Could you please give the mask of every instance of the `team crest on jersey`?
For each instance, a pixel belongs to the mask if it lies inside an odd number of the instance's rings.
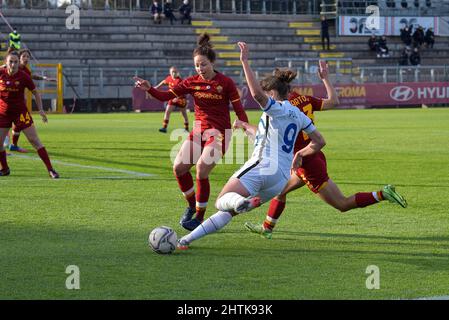
[[[211,88],[209,84],[207,87],[206,85],[206,90],[211,90],[209,89]]]
[[[201,90],[201,87],[200,86],[196,86],[195,89],[196,90]]]
[[[216,88],[217,92],[220,93],[223,91],[223,87],[220,85],[219,84]]]
[[[21,83],[18,81],[16,81],[15,84],[17,86]]]

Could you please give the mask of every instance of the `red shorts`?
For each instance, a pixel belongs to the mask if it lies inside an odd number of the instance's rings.
[[[326,185],[329,178],[327,171],[327,165],[325,156],[323,152],[320,151],[315,154],[303,158],[302,166],[295,172],[305,183],[312,192],[317,193]]]
[[[232,137],[225,137],[225,134],[222,133],[216,129],[210,129],[210,134],[207,130],[205,131],[199,132],[195,132],[195,130],[192,130],[189,135],[187,139],[194,142],[199,143],[201,143],[201,152],[203,151],[204,147],[213,143],[216,139],[221,143],[222,154],[223,156],[226,152],[229,145],[229,142]],[[214,132],[215,130],[215,134],[213,134]]]
[[[184,108],[187,106],[187,99],[183,97],[178,97],[180,98],[175,98],[171,100],[168,101],[168,105],[177,106],[175,107]]]
[[[11,128],[13,123],[15,125],[15,129],[13,129],[17,132],[21,131],[29,127],[33,124],[33,120],[31,114],[26,110],[25,110],[20,113],[10,114],[0,114],[0,128]]]

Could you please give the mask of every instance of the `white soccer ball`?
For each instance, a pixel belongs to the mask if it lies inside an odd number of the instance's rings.
[[[169,254],[173,252],[176,248],[177,242],[177,236],[175,231],[169,227],[162,226],[154,229],[151,232],[148,239],[150,248],[157,253],[162,254]]]

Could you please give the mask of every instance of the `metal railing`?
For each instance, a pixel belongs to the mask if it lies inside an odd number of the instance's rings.
[[[445,82],[449,81],[449,65],[439,65],[435,66],[360,66],[360,75],[353,80],[359,83],[382,83],[395,82],[399,83],[406,82]]]
[[[64,73],[81,98],[88,98],[93,97],[100,98],[112,97],[123,98],[127,97],[134,83],[132,79],[134,75],[147,79],[155,86],[168,75],[168,69],[145,67],[136,68],[130,67],[88,67],[64,67]],[[327,58],[327,62],[331,64],[330,73],[330,80],[335,83],[357,83],[418,82],[436,82],[449,81],[449,65],[427,66],[361,66],[355,67],[349,59]],[[276,65],[280,67],[287,67],[298,72],[297,80],[292,84],[298,85],[322,83],[317,74],[318,68],[318,59],[299,59],[277,58]],[[232,78],[240,86],[246,82],[242,68],[238,67],[220,68],[220,72]],[[254,68],[258,79],[273,73],[274,67]],[[196,74],[194,68],[178,68],[183,78]],[[64,82],[64,89],[65,95],[71,95],[70,88]],[[337,67],[337,63],[342,64]]]
[[[189,0],[193,13],[223,13],[246,14],[318,14],[320,10],[320,0]],[[153,0],[67,0],[63,1],[59,0],[0,0],[0,8],[47,9],[65,9],[69,4],[74,4],[83,9],[106,10],[148,11],[151,6]],[[176,12],[181,5],[183,0],[172,0],[172,6]],[[166,1],[159,0],[160,5]]]

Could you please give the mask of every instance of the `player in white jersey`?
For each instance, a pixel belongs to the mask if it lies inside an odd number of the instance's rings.
[[[240,58],[242,63],[249,88],[253,97],[264,111],[257,128],[241,121],[236,121],[233,127],[245,129],[248,136],[255,136],[255,147],[252,157],[229,180],[223,188],[216,202],[216,206],[219,211],[203,222],[189,234],[178,240],[178,248],[186,251],[191,242],[221,229],[230,222],[233,216],[249,211],[272,198],[282,192],[290,176],[291,170],[296,170],[301,164],[302,157],[316,153],[325,145],[324,139],[306,115],[288,102],[287,97],[290,90],[289,84],[297,75],[293,72],[276,70],[274,75],[262,80],[261,85],[257,82],[254,74],[249,65],[248,60],[249,51],[246,43],[238,42],[241,52]],[[303,130],[310,137],[311,141],[306,147],[293,154],[294,145],[297,135]]]

